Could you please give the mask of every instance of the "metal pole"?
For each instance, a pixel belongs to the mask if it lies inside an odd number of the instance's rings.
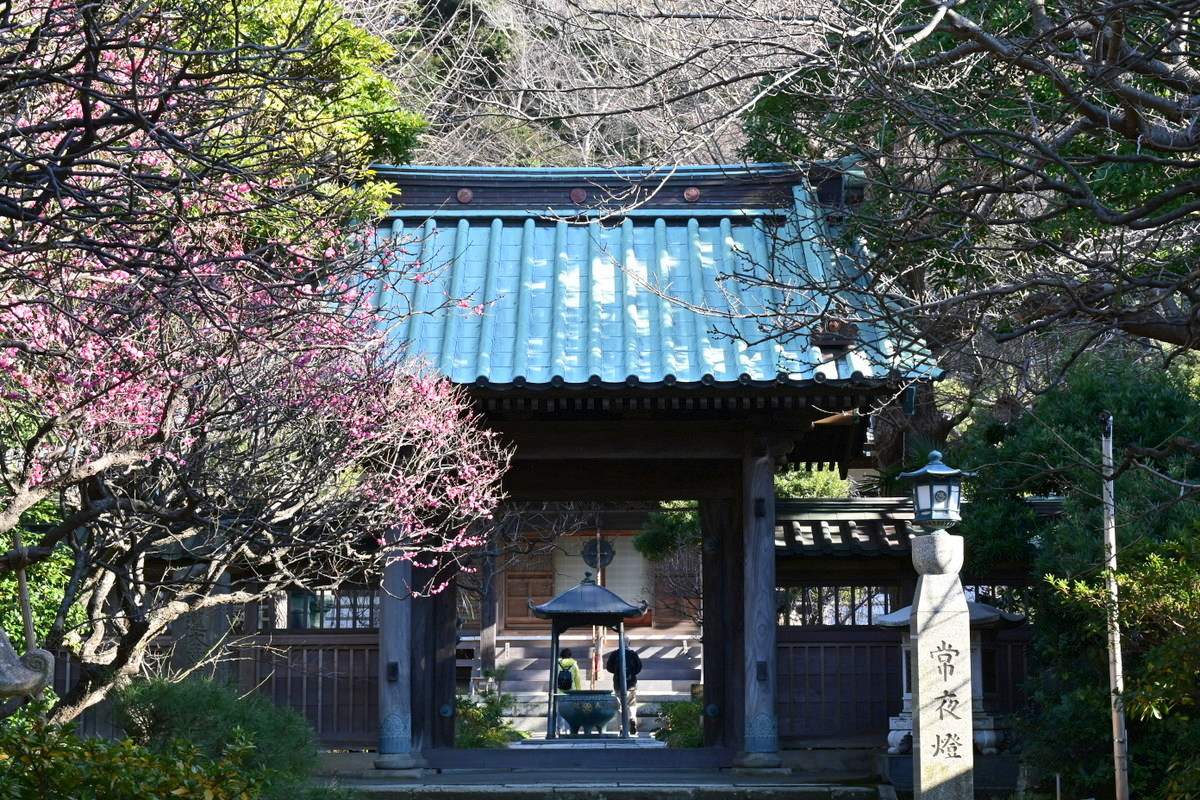
[[[1105,567],[1107,627],[1111,701],[1116,800],[1129,800],[1128,761],[1128,745],[1123,704],[1123,673],[1118,612],[1118,587],[1116,578],[1117,562],[1116,557],[1117,549],[1113,479],[1113,415],[1107,411],[1101,413],[1102,431],[1102,449]]]
[[[619,679],[622,687],[621,696],[621,727],[620,738],[624,739],[629,737],[629,720],[628,685],[626,665],[626,634],[623,619],[619,624],[619,650],[618,665],[619,673],[613,677]]]
[[[25,568],[26,552],[23,542],[20,528],[16,527],[12,530],[15,549],[19,559],[17,572],[19,608],[21,614],[26,652],[36,648],[36,637],[30,602],[30,595],[27,583]]]
[[[547,739],[557,738],[558,713],[557,708],[557,676],[560,669],[559,662],[559,631],[556,625],[552,621],[551,660],[548,703]]]

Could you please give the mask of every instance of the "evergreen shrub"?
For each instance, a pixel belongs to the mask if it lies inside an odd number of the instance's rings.
[[[253,800],[261,796],[261,773],[243,767],[253,748],[246,737],[235,732],[224,744],[214,759],[179,741],[158,751],[127,740],[118,742],[80,736],[73,725],[59,725],[11,718],[0,726],[0,798],[7,800],[43,800],[47,798],[69,798],[73,800],[159,800],[172,797],[203,798],[207,800]]]
[[[210,680],[190,680],[179,682],[153,680],[133,683],[115,694],[113,708],[114,721],[138,744],[158,753],[170,752],[181,741],[210,759],[218,758],[226,742],[239,738],[251,745],[242,765],[243,770],[256,776],[261,783],[263,800],[321,800],[354,796],[339,790],[330,790],[310,785],[319,763],[317,744],[311,726],[301,714],[291,709],[281,707],[258,695],[243,696]]]
[[[704,743],[703,724],[702,720],[703,704],[698,700],[689,700],[685,701],[668,701],[661,703],[659,714],[660,727],[652,733],[653,737],[661,741],[665,741],[669,747],[701,747]]]
[[[505,713],[511,709],[515,701],[512,695],[503,693],[500,687],[507,670],[503,667],[486,673],[495,680],[495,689],[485,689],[475,696],[460,696],[456,698],[455,739],[455,748],[503,748],[514,742],[528,738],[528,733],[515,729],[504,719]]]

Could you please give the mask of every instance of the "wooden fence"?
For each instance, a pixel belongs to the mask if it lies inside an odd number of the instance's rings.
[[[263,694],[282,706],[291,707],[303,713],[313,726],[319,741],[326,747],[337,749],[367,749],[377,746],[378,728],[378,636],[374,631],[349,633],[331,632],[309,632],[303,635],[274,634],[241,641],[238,656],[238,684],[243,691],[252,690]]]
[[[778,628],[778,719],[781,744],[869,745],[885,743],[889,716],[899,713],[902,692],[898,633],[867,628],[825,629],[782,627]],[[322,745],[332,749],[372,749],[377,746],[379,661],[376,631],[351,632],[328,631],[254,636],[238,639],[235,655],[239,690],[260,692],[280,705],[297,709],[311,722]],[[1025,699],[1021,686],[1027,671],[1028,628],[1000,632],[984,662],[995,672],[985,679],[997,713],[1010,713],[1023,707]],[[101,708],[86,717],[84,725],[93,735],[116,736]],[[74,665],[65,657],[59,663],[56,687],[61,692],[76,678]],[[472,661],[460,658],[459,667],[466,669]]]
[[[782,627],[778,629],[778,685],[777,704],[780,739],[784,742],[858,745],[883,744],[888,731],[888,718],[900,712],[903,692],[899,635],[896,631],[866,628],[826,629]],[[995,634],[983,652],[985,705],[991,713],[1010,714],[1023,709],[1026,699],[1022,686],[1027,674],[1027,651],[1030,635],[1028,626]]]
[[[888,730],[888,717],[900,711],[902,693],[899,642],[896,632],[865,628],[820,630],[781,626],[778,630],[778,674],[777,707],[780,739],[785,743],[818,740],[830,744],[885,742]]]

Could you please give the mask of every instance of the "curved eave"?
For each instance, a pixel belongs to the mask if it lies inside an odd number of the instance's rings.
[[[608,626],[618,624],[624,620],[637,618],[645,615],[647,607],[637,608],[632,608],[628,611],[618,612],[605,611],[607,612],[595,611],[553,612],[541,611],[536,607],[532,607],[533,614],[536,618],[554,621],[569,620],[574,624],[590,624]]]
[[[710,374],[704,376],[698,381],[677,381],[671,374],[658,381],[647,381],[632,375],[623,381],[606,381],[595,375],[585,382],[569,382],[557,376],[548,382],[530,382],[519,376],[510,381],[494,381],[485,376],[480,376],[474,381],[464,385],[470,388],[500,391],[516,390],[549,391],[562,389],[580,391],[592,389],[621,390],[636,388],[649,390],[670,389],[683,391],[720,390],[734,390],[742,388],[766,389],[776,387],[806,388],[819,387],[827,388],[868,389],[888,387],[912,381],[912,376],[869,377],[856,372],[846,379],[831,379],[819,374],[809,378],[794,378],[782,374],[771,380],[755,379],[745,373],[734,381],[716,379]]]
[[[564,619],[582,619],[593,620],[593,624],[601,625],[616,624],[625,619],[637,618],[645,614],[648,607],[644,602],[641,606],[634,606],[613,595],[616,601],[608,607],[587,608],[573,607],[559,602],[563,596],[538,606],[530,605],[530,609],[536,618],[549,620]]]
[[[989,629],[1011,628],[1018,626],[1026,620],[1025,616],[1004,611],[988,604],[975,601],[968,601],[969,625],[974,628]],[[875,619],[874,625],[879,627],[906,629],[910,627],[914,608],[910,605]]]

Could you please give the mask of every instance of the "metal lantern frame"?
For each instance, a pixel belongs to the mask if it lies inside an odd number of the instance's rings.
[[[930,452],[928,463],[920,469],[912,472],[901,473],[900,477],[911,480],[914,509],[914,524],[922,528],[933,531],[945,529],[961,520],[961,482],[964,477],[970,477],[974,474],[945,465],[942,461],[942,454],[936,450]]]
[[[625,627],[625,620],[645,616],[649,605],[643,600],[636,606],[624,600],[606,588],[597,584],[591,570],[587,570],[581,583],[541,605],[534,605],[531,598],[526,602],[536,618],[551,620],[551,665],[557,664],[560,634],[573,627],[586,626],[604,626],[618,632],[619,675],[626,675],[625,653],[628,646]],[[552,666],[549,677],[548,700],[547,739],[558,738],[555,721],[558,714],[558,698],[555,678],[558,670]],[[622,689],[617,693],[621,700],[621,728],[619,739],[630,739],[631,720],[629,716],[628,687],[622,680]]]

